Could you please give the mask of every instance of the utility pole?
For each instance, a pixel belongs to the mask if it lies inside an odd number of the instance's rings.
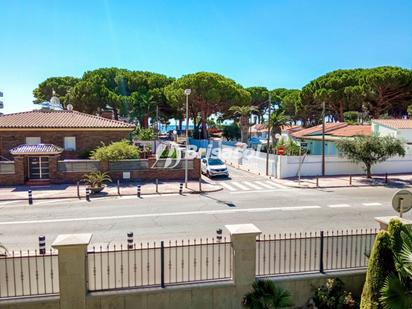
[[[186,89],[185,88],[184,93],[186,96],[186,134],[185,161],[185,186],[187,189],[188,185],[188,153],[189,147],[188,149],[189,143],[189,137],[188,133],[189,121],[189,107],[188,100],[189,96],[191,93],[191,89]]]
[[[325,102],[322,102],[322,176],[325,176]]]
[[[268,107],[268,125],[267,140],[266,159],[266,176],[269,176],[269,154],[270,144],[271,126],[271,95],[269,92]]]

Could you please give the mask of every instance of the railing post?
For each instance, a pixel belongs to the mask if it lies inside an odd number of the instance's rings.
[[[52,247],[58,250],[59,290],[60,288],[60,309],[70,309],[74,308],[79,309],[86,309],[87,277],[87,247],[90,242],[92,234],[67,234],[58,236],[52,245]]]
[[[320,248],[319,253],[320,251],[319,260],[319,267],[320,273],[324,273],[324,262],[323,258],[324,244],[324,231],[320,231]]]
[[[233,280],[236,286],[236,296],[240,302],[242,298],[251,288],[251,284],[255,281],[256,275],[256,237],[262,233],[254,224],[236,224],[234,225],[225,225],[226,229],[230,232],[233,252],[233,268],[232,272]]]
[[[164,241],[161,241],[161,250],[160,254],[161,264],[160,263],[161,269],[161,288],[165,288],[164,275],[165,270],[164,259]]]
[[[80,196],[80,183],[78,180],[77,185],[77,196],[80,200],[81,197]]]

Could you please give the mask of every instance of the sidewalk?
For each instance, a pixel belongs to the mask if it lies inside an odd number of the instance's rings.
[[[312,177],[301,177],[300,183],[297,177],[296,178],[278,179],[272,178],[273,181],[282,185],[293,188],[310,188],[314,189],[319,188],[331,188],[354,187],[363,187],[384,186],[397,188],[412,187],[412,174],[397,174],[395,175],[388,175],[387,180],[385,175],[375,175],[372,179],[368,179],[363,175],[354,175],[351,177],[347,175],[338,176]]]
[[[28,190],[32,189],[32,195],[34,200],[39,199],[50,199],[77,198],[78,196],[77,186],[71,184],[63,185],[36,186],[36,187],[23,186],[5,187],[0,187],[0,201],[24,200],[28,199]],[[137,185],[141,185],[141,195],[162,194],[174,194],[179,193],[180,183],[179,181],[158,182],[159,183],[157,192],[155,183],[151,182],[140,182],[120,183],[119,189],[114,183],[107,186],[101,193],[92,195],[90,196],[93,198],[113,196],[120,196],[137,195]],[[183,194],[197,194],[204,192],[214,192],[222,190],[222,187],[202,180],[201,187],[201,192],[199,190],[199,181],[188,181],[188,188],[183,187]],[[79,186],[79,193],[81,198],[85,198],[86,189],[86,185],[83,184]]]

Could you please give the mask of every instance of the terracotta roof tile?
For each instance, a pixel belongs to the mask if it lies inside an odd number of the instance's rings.
[[[40,128],[57,128],[55,129],[65,128],[69,129],[74,128],[85,128],[106,129],[104,128],[117,129],[128,128],[133,129],[135,125],[120,121],[105,118],[75,111],[35,110],[33,111],[23,112],[11,114],[7,114],[0,116],[0,129],[21,128],[33,129]]]
[[[319,132],[319,134],[321,133],[322,129],[322,125],[318,125],[316,126],[315,126],[303,129],[292,133],[291,135],[296,138],[300,138],[306,135],[314,134],[315,133]],[[347,124],[345,123],[326,123],[325,126],[325,131],[326,133],[330,131],[338,128],[347,126]]]
[[[379,124],[395,129],[412,129],[412,119],[373,119],[372,122]]]
[[[329,135],[340,137],[350,137],[364,135],[371,135],[371,126],[369,125],[347,125],[347,126],[330,131],[328,134]]]

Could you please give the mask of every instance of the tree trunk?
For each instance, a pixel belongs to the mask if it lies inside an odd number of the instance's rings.
[[[148,114],[145,114],[143,118],[143,120],[142,127],[144,128],[148,128],[148,121],[149,117]]]
[[[371,164],[367,164],[366,162],[365,167],[366,165],[366,170],[367,178],[370,179],[372,178],[371,169]]]
[[[118,120],[119,118],[119,114],[117,108],[113,108],[113,115],[115,120]]]
[[[201,139],[206,139],[208,138],[207,125],[207,119],[206,114],[203,110],[202,112],[201,125]]]
[[[183,119],[179,119],[179,129],[181,132],[182,129]]]

